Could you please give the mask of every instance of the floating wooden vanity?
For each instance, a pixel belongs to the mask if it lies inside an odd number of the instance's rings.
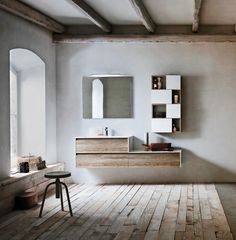
[[[84,168],[122,168],[127,167],[132,168],[143,167],[181,167],[181,150],[167,151],[131,151],[132,147],[132,137],[128,137],[124,136],[121,137],[117,136],[103,136],[99,137],[80,137],[76,138],[76,163],[77,167]]]

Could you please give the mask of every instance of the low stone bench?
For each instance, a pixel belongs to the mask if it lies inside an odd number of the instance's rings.
[[[33,191],[37,192],[39,196],[42,195],[47,184],[49,183],[50,179],[48,179],[44,178],[44,176],[47,172],[56,171],[63,171],[64,169],[64,163],[57,163],[55,164],[47,165],[47,168],[41,170],[33,171],[32,171],[28,173],[19,173],[13,174],[9,177],[1,181],[0,182],[0,216],[9,212],[13,210],[15,205],[15,197],[23,192],[27,190],[29,191]]]

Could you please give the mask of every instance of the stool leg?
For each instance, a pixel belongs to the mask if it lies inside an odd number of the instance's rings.
[[[63,200],[63,196],[61,183],[60,181],[60,191],[61,205],[61,210],[64,211]]]
[[[60,198],[60,186],[61,188],[60,183],[60,179],[58,178],[57,177],[55,182],[56,184],[56,198]]]
[[[70,212],[70,215],[73,216],[71,205],[70,201],[69,192],[66,184],[62,182],[60,183],[65,187],[67,196],[68,203]]]
[[[49,186],[55,184],[55,182],[48,184],[45,189],[42,203],[40,210],[39,217],[43,216],[42,215],[42,213],[44,205],[47,192]]]

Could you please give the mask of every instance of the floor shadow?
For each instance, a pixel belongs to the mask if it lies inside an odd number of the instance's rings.
[[[234,239],[236,239],[236,200],[235,202],[236,196],[236,184],[215,184],[216,188],[217,191],[223,207],[224,209],[225,214],[227,218],[231,231],[233,235]]]

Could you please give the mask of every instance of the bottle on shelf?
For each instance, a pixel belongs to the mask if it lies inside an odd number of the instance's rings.
[[[158,89],[158,85],[157,78],[155,77],[153,77],[153,89]]]
[[[109,127],[105,127],[104,130],[105,136],[106,136],[110,135],[107,133],[109,133],[108,128]]]
[[[173,129],[172,127],[173,132],[176,132],[177,130],[177,126],[176,128],[175,124],[173,124]]]
[[[145,132],[144,137],[144,143],[145,145],[149,145],[149,132]]]
[[[162,88],[162,84],[161,77],[157,77],[157,89],[161,89]]]

